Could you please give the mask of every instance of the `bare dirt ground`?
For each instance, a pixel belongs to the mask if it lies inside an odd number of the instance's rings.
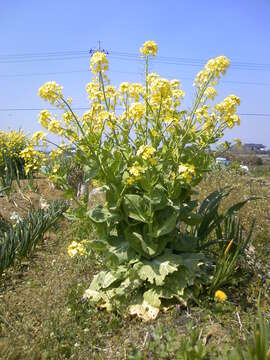
[[[5,220],[9,221],[11,216],[13,212],[15,212],[22,217],[26,216],[28,212],[32,209],[39,208],[41,199],[47,200],[47,202],[58,199],[62,198],[62,192],[52,187],[52,186],[45,177],[41,177],[33,180],[33,184],[30,186],[26,180],[21,180],[20,187],[15,183],[13,185],[14,189],[9,196],[0,197],[0,217],[4,218]]]

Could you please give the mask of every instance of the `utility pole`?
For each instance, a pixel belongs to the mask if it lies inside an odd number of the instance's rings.
[[[104,54],[109,55],[109,52],[106,50],[101,48],[101,42],[99,39],[98,43],[98,47],[97,49],[95,48],[91,48],[89,51],[89,53],[92,57],[94,53],[98,51],[101,52],[106,53]]]

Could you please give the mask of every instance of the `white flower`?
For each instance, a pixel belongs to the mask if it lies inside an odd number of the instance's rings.
[[[46,200],[42,197],[40,199],[40,208],[42,209],[46,209],[50,206],[49,205]]]
[[[17,224],[22,221],[22,219],[19,215],[19,214],[14,211],[14,213],[13,211],[10,217],[10,220],[14,220],[16,221],[16,225]]]

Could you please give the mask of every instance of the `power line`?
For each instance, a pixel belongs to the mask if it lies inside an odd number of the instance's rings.
[[[41,73],[32,73],[10,74],[0,74],[0,78],[19,77],[24,77],[39,76],[50,75],[67,74],[86,73],[90,73],[90,70],[70,70],[68,71],[57,71]],[[270,86],[270,83],[268,83],[241,81],[234,80],[230,81],[222,80],[222,83],[232,83],[246,85],[247,85]],[[114,73],[132,74],[137,75],[141,75],[144,73],[140,72],[131,71],[113,70],[109,70],[109,72]],[[180,80],[194,80],[194,78],[190,77],[181,77]],[[166,77],[173,78],[177,76],[178,75],[174,76],[170,75]]]
[[[0,108],[1,113],[2,112],[15,111],[41,111],[45,109],[43,108]],[[249,116],[270,117],[270,113],[238,113],[239,116]],[[79,110],[89,110],[89,107],[75,107],[72,109],[76,111]],[[52,111],[59,110],[57,111],[62,111],[62,109],[56,108],[49,108],[47,110]]]
[[[71,60],[85,58],[89,58],[89,50],[82,50],[80,51],[65,51],[36,53],[32,53],[0,55],[0,63],[11,63],[39,61],[64,60]],[[152,59],[153,63],[160,63],[170,65],[192,66],[199,67],[204,66],[206,59],[201,59],[189,58],[171,57],[157,56],[156,58]],[[243,70],[247,70],[270,71],[270,64],[263,63],[231,61],[231,69]],[[140,61],[140,55],[126,52],[110,51],[108,56],[113,59],[133,61]]]

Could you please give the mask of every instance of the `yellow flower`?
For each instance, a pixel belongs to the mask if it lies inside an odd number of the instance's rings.
[[[236,124],[240,126],[240,120],[239,116],[235,114],[237,106],[241,105],[240,104],[240,98],[235,95],[231,95],[227,97],[222,101],[214,106],[214,110],[216,114],[224,124],[230,128],[234,127]]]
[[[93,81],[91,82],[89,82],[86,86],[86,91],[88,94],[89,101],[90,100],[101,100],[103,96],[102,92],[98,83]]]
[[[32,141],[34,144],[35,145],[39,145],[39,141],[42,141],[46,143],[45,138],[46,140],[46,136],[47,134],[41,131],[38,131],[34,133],[32,137]]]
[[[145,171],[142,166],[141,166],[136,162],[133,166],[129,168],[129,172],[132,178],[136,178],[134,179],[138,180],[142,177],[141,176],[144,172]],[[128,182],[129,184],[129,179]]]
[[[119,87],[120,93],[124,94],[124,93],[128,92],[130,85],[128,82],[122,82]]]
[[[137,153],[138,157],[139,156],[141,155],[142,159],[146,160],[152,157],[154,154],[156,150],[150,145],[141,145],[138,150]]]
[[[20,155],[23,160],[24,160],[25,164],[25,173],[28,174],[30,170],[33,171],[34,171],[38,170],[41,165],[42,161],[45,157],[45,154],[35,150],[34,149],[33,145],[30,144],[24,149],[20,152]]]
[[[143,93],[143,86],[139,83],[133,83],[129,85],[128,91],[128,95],[132,98],[137,102],[139,101],[141,95],[142,97]]]
[[[143,46],[140,49],[140,53],[143,54],[141,55],[146,57],[150,55],[152,56],[155,56],[157,54],[158,48],[157,43],[156,45],[155,41],[150,40],[145,42],[144,42]]]
[[[141,120],[143,116],[145,111],[145,107],[142,103],[136,102],[130,106],[129,113],[129,115],[134,119],[135,123]]]
[[[179,174],[185,179],[187,183],[190,183],[192,181],[192,177],[195,173],[195,169],[194,165],[185,164],[181,164],[180,166],[179,164],[178,170]]]
[[[55,82],[53,81],[48,81],[50,82],[46,82],[41,88],[40,86],[38,93],[41,98],[45,100],[51,102],[49,103],[53,104],[58,100],[59,100],[63,97],[62,93],[63,87],[62,87]]]
[[[56,134],[61,134],[63,131],[63,129],[62,129],[60,121],[56,120],[57,119],[53,119],[49,122],[48,126],[48,130],[53,133]]]
[[[108,70],[108,60],[105,53],[100,51],[97,51],[92,55],[90,65],[91,69],[94,74]]]
[[[220,290],[217,290],[215,293],[214,300],[215,298],[215,301],[223,303],[224,302],[227,300],[227,296],[226,293]]]
[[[154,129],[151,129],[151,133],[153,137],[157,137],[159,133],[157,133],[159,132]]]
[[[194,84],[200,88],[210,81],[211,83],[215,84],[218,79],[220,78],[220,74],[225,74],[228,67],[229,67],[230,63],[229,59],[227,57],[223,56],[219,56],[214,59],[210,59],[205,66],[204,70],[200,71],[197,75],[195,79]]]
[[[39,117],[39,121],[42,126],[46,129],[48,129],[48,125],[52,116],[51,112],[47,110],[42,110],[41,112],[40,110]]]
[[[65,112],[62,115],[64,123],[68,126],[70,126],[70,125],[74,119],[73,120],[73,116],[71,112],[69,111]]]
[[[75,241],[73,241],[68,247],[68,253],[70,257],[73,257],[77,255],[83,256],[86,255],[86,250],[83,245],[82,243],[79,243]]]
[[[210,99],[213,100],[215,100],[213,99],[217,96],[217,92],[215,88],[213,87],[208,87],[205,91],[205,97]]]

